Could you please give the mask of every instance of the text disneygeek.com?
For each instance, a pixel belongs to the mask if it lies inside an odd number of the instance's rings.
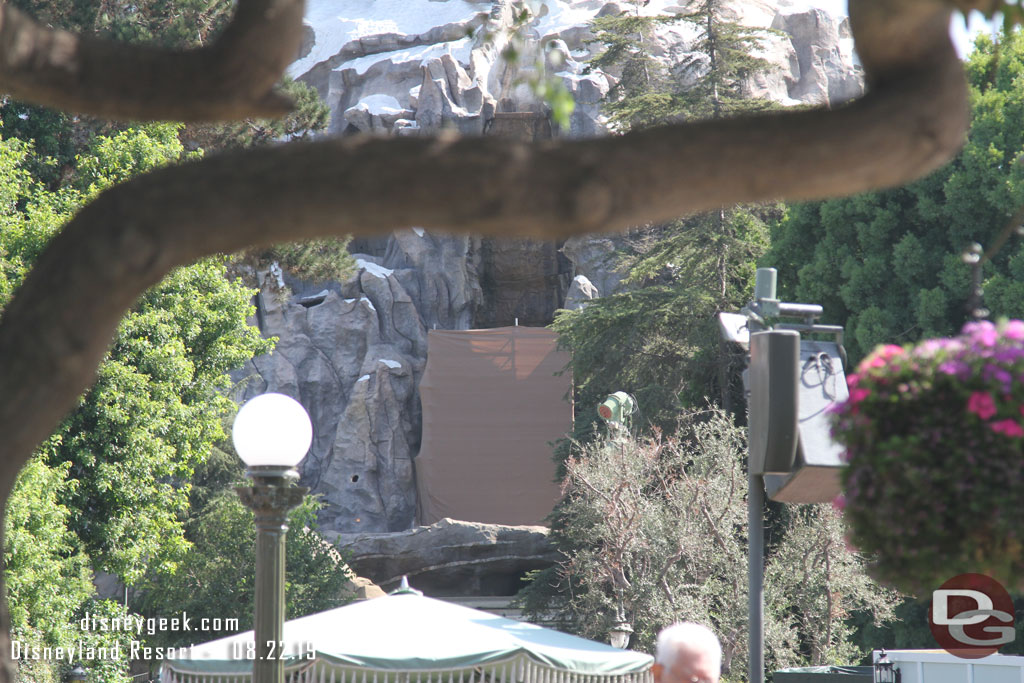
[[[85,661],[110,660],[154,660],[191,658],[193,646],[169,647],[149,646],[141,636],[169,632],[187,632],[197,634],[195,640],[204,640],[199,634],[205,632],[219,633],[239,631],[239,618],[191,618],[184,611],[180,616],[147,618],[139,616],[109,617],[86,613],[78,625],[82,633],[120,633],[139,637],[127,641],[111,639],[108,645],[98,646],[90,639],[86,642],[80,639],[70,644],[58,646],[43,645],[15,639],[11,641],[11,657],[15,660],[46,660],[73,663]],[[312,644],[304,642],[268,642],[258,656],[254,641],[226,643],[224,655],[230,659],[280,659],[289,658],[312,659],[314,654]]]

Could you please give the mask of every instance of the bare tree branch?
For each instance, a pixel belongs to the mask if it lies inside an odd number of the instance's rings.
[[[6,2],[0,6],[0,90],[20,100],[110,119],[204,121],[280,116],[292,109],[290,99],[271,91],[296,55],[301,41],[303,0],[240,0],[234,18],[219,39],[209,46],[185,52],[107,41],[43,27]]]

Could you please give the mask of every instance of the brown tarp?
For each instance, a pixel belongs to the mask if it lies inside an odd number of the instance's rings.
[[[429,332],[427,364],[420,385],[423,413],[422,448],[415,462],[421,524],[430,524],[446,517],[467,521],[516,525],[541,524],[559,498],[551,442],[566,436],[571,427],[572,407],[566,397],[570,389],[570,373],[555,375],[566,367],[569,354],[556,350],[556,334],[543,328],[507,327],[491,329]]]

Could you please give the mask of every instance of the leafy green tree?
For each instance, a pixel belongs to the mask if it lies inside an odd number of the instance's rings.
[[[23,655],[18,661],[19,679],[28,683],[60,683],[68,664],[45,658],[35,659],[28,655],[30,648],[63,647],[106,648],[108,653],[116,647],[121,656],[97,657],[89,661],[89,680],[95,683],[129,683],[128,659],[130,634],[80,628],[80,621],[87,614],[102,617],[125,617],[128,613],[125,607],[113,602],[94,599],[89,560],[79,547],[79,540],[69,527],[72,511],[63,501],[79,482],[67,479],[67,464],[49,468],[41,455],[32,459],[19,475],[8,503],[5,530],[4,565],[8,576],[7,590],[11,619],[12,638]],[[58,443],[55,437],[43,448],[44,452],[52,450]]]
[[[173,575],[154,577],[154,587],[141,598],[141,608],[144,614],[165,615],[186,612],[197,620],[207,617],[214,623],[225,623],[216,620],[238,619],[238,631],[253,628],[254,555],[253,551],[256,535],[252,512],[243,506],[234,490],[222,490],[190,518],[187,533],[192,544]],[[308,497],[289,517],[286,544],[286,618],[291,619],[343,605],[351,599],[345,588],[352,575],[338,551],[316,531],[316,513],[320,506],[315,498]],[[162,645],[187,645],[196,640],[195,635],[187,632],[167,632],[156,636]],[[225,630],[202,633],[203,639],[210,639],[236,632],[225,624]]]
[[[82,399],[79,409],[69,416],[42,457],[46,464],[62,472],[71,484],[61,491],[62,501],[73,512],[67,521],[94,568],[116,574],[131,585],[138,581],[148,566],[170,571],[186,547],[180,518],[185,508],[191,470],[223,435],[220,418],[234,407],[222,393],[229,383],[227,372],[255,354],[269,351],[270,344],[244,322],[251,311],[251,291],[226,279],[223,259],[211,259],[177,271],[143,297],[122,323],[95,385]],[[0,302],[4,303],[50,237],[79,206],[102,189],[142,171],[187,157],[172,125],[153,125],[93,139],[87,155],[79,155],[73,181],[53,193],[31,176],[32,145],[14,139],[0,143],[0,166],[6,171],[0,190]]]
[[[779,268],[780,294],[789,299],[823,304],[827,321],[846,325],[850,360],[855,362],[879,343],[904,343],[923,338],[953,334],[966,320],[971,277],[961,255],[975,240],[988,248],[1024,202],[1024,167],[1020,161],[1024,142],[1024,92],[1020,85],[1024,61],[1024,37],[1017,31],[1004,35],[998,46],[987,36],[980,37],[966,64],[973,118],[965,148],[953,162],[918,182],[902,188],[841,199],[795,206],[772,229],[772,247],[761,262]],[[994,316],[1024,316],[1024,245],[1013,237],[984,268],[985,303]]]
[[[527,613],[548,618],[553,610],[563,620],[561,627],[603,641],[615,619],[622,615],[635,629],[631,648],[650,651],[658,630],[676,620],[694,620],[711,625],[723,643],[723,667],[730,681],[744,679],[747,643],[747,601],[745,432],[721,411],[711,410],[702,415],[693,414],[676,437],[622,437],[590,445],[566,464],[565,496],[552,521],[552,540],[564,557],[555,567],[536,573],[520,597]],[[879,620],[890,616],[895,596],[867,579],[861,558],[844,545],[841,519],[829,506],[806,506],[794,512],[767,564],[766,643],[770,667],[843,662],[855,657],[847,615],[869,611]]]
[[[69,490],[75,488],[76,482],[66,478],[68,465],[49,468],[42,457],[35,457],[20,473],[8,504],[5,532],[4,564],[8,573],[7,587],[13,638],[33,645],[69,643],[74,632],[70,619],[86,601],[93,591],[87,558],[78,547],[78,539],[68,528],[72,512],[63,501]],[[55,446],[55,439],[47,447]]]

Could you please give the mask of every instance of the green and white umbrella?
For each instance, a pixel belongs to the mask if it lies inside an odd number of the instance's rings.
[[[398,591],[390,595],[349,605],[285,622],[283,658],[288,682],[296,683],[648,683],[652,657],[564,633],[423,596],[414,591]],[[177,651],[177,657],[164,660],[161,679],[166,683],[245,683],[251,676],[253,632],[249,631]]]

